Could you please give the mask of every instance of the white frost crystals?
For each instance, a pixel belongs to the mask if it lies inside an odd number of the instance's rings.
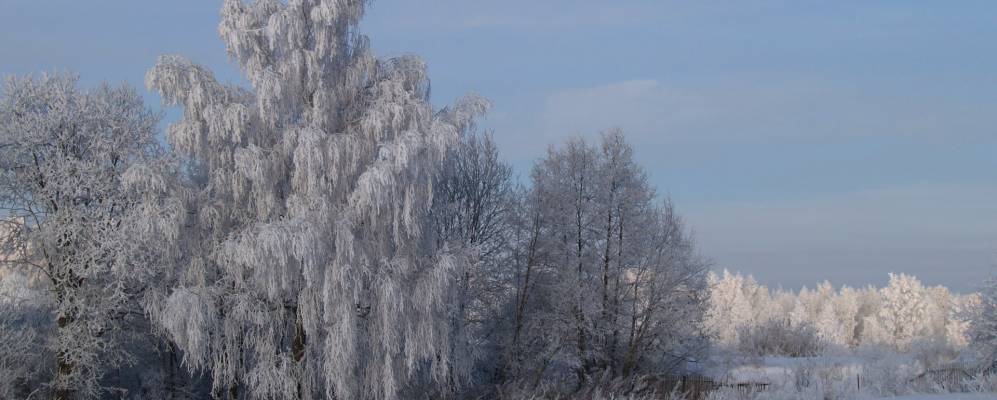
[[[43,280],[41,293],[51,302],[51,310],[41,308],[36,315],[52,315],[56,325],[47,345],[55,354],[56,360],[44,363],[57,366],[51,386],[56,398],[94,396],[100,392],[103,373],[131,359],[123,346],[123,334],[141,313],[133,309],[134,299],[141,290],[141,283],[134,279],[137,267],[130,257],[137,245],[120,229],[136,202],[121,182],[129,167],[159,156],[154,136],[158,117],[145,108],[138,94],[129,88],[104,85],[89,91],[78,90],[75,76],[46,76],[38,78],[8,79],[0,103],[0,205],[4,228],[0,241],[3,267],[27,272]]]
[[[410,379],[445,379],[451,358],[446,313],[450,274],[460,257],[438,248],[425,233],[434,180],[448,149],[488,105],[474,96],[435,113],[429,103],[424,63],[413,57],[377,61],[368,49],[367,39],[354,31],[365,6],[363,1],[257,1],[249,4],[232,0],[223,3],[220,31],[231,55],[253,86],[249,90],[221,84],[206,69],[178,56],[164,56],[147,76],[147,82],[167,103],[183,105],[184,117],[168,129],[168,141],[187,158],[192,175],[180,192],[189,215],[182,236],[191,240],[189,254],[175,268],[176,287],[160,294],[163,303],[149,302],[153,316],[183,351],[190,366],[212,370],[215,394],[251,392],[258,398],[394,398]]]

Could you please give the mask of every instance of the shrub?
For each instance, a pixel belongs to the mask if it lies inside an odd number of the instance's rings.
[[[796,357],[807,357],[821,354],[826,347],[826,343],[821,339],[816,328],[806,323],[794,325],[773,319],[758,325],[742,328],[739,334],[738,348],[743,354],[757,356],[774,355]]]

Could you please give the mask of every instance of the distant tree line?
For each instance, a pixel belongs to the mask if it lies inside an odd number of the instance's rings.
[[[758,355],[809,356],[821,354],[826,348],[851,349],[867,346],[881,346],[900,352],[907,352],[918,345],[947,349],[954,353],[966,348],[972,340],[974,319],[979,322],[981,298],[978,294],[956,295],[943,286],[926,287],[915,277],[904,274],[890,274],[888,284],[882,288],[869,287],[857,289],[845,286],[836,289],[828,282],[821,283],[814,289],[803,288],[798,292],[770,290],[750,277],[724,270],[722,274],[710,273],[708,280],[712,290],[705,324],[716,344],[739,350],[744,353]]]

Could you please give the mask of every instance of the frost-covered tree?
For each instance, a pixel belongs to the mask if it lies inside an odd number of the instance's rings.
[[[642,169],[632,160],[633,151],[619,130],[607,132],[596,145],[576,137],[560,147],[551,147],[546,157],[534,165],[525,238],[525,265],[515,284],[517,296],[513,351],[516,362],[529,366],[518,371],[536,381],[551,369],[572,371],[577,384],[586,384],[591,375],[607,373],[612,376],[671,369],[685,362],[698,348],[689,337],[698,336],[706,298],[705,263],[695,252],[695,247],[684,223],[669,202],[658,203]],[[521,349],[532,349],[528,355]]]
[[[78,89],[75,77],[59,75],[36,78],[12,78],[7,80],[0,103],[0,208],[5,217],[2,244],[4,268],[27,269],[44,278],[51,302],[51,314],[56,326],[50,345],[55,355],[52,387],[56,398],[96,397],[101,391],[101,378],[107,370],[128,361],[121,330],[142,314],[134,307],[141,288],[128,278],[137,266],[128,259],[133,244],[120,228],[135,200],[129,196],[122,183],[131,167],[158,154],[154,128],[159,118],[143,105],[141,97],[129,88],[103,85],[93,90]]]
[[[435,183],[434,206],[432,212],[438,240],[442,243],[450,243],[460,246],[474,247],[475,256],[489,263],[507,250],[510,213],[514,211],[510,197],[514,191],[512,180],[512,167],[500,159],[498,149],[491,134],[478,134],[470,132],[462,136],[460,142],[449,151],[441,172]]]
[[[219,83],[208,70],[178,56],[163,56],[147,76],[147,85],[159,92],[167,103],[183,106],[183,118],[169,127],[166,138],[185,159],[189,178],[183,201],[188,216],[182,236],[185,252],[174,287],[163,288],[157,301],[149,301],[150,312],[183,353],[186,365],[211,371],[215,396],[235,398],[396,398],[417,378],[448,385],[456,355],[448,323],[453,276],[466,255],[437,244],[427,212],[433,200],[434,181],[448,151],[487,104],[472,96],[452,107],[434,111],[428,100],[429,88],[425,65],[415,56],[381,60],[372,55],[367,38],[356,32],[366,1],[294,0],[288,2],[227,0],[223,4],[219,32],[251,87],[245,88]]]
[[[814,354],[813,349],[831,345],[841,348],[852,348],[865,345],[886,346],[907,352],[913,344],[920,343],[952,354],[967,345],[968,315],[976,296],[955,296],[942,286],[926,288],[914,277],[906,275],[891,275],[890,285],[881,289],[871,287],[856,289],[844,286],[837,290],[828,282],[821,283],[813,290],[803,287],[797,292],[777,291],[770,297],[766,288],[743,276],[726,271],[721,275],[711,274],[709,279],[711,294],[707,322],[716,343],[725,346],[737,345],[740,350],[752,354],[764,354],[754,350],[745,350],[755,345],[775,351]],[[770,340],[789,342],[785,337],[793,334],[807,336],[793,342],[799,344],[814,343],[810,350],[802,351],[790,350],[780,344],[766,342]],[[819,343],[809,338],[814,331]]]
[[[813,296],[807,287],[803,287],[795,299],[794,305],[789,315],[790,325],[798,326],[810,323],[816,320],[815,304],[812,302]]]
[[[843,347],[847,345],[848,337],[847,326],[843,325],[835,308],[833,303],[828,302],[821,310],[817,317],[815,326],[817,327],[821,339],[827,343]]]
[[[925,299],[926,303],[925,317],[922,322],[923,328],[920,334],[942,343],[946,342],[947,336],[947,328],[953,315],[952,312],[956,307],[957,300],[947,288],[942,286],[925,287]]]
[[[696,252],[695,244],[683,219],[678,214],[669,200],[651,210],[651,219],[643,226],[650,230],[646,236],[636,236],[646,238],[633,264],[621,272],[623,284],[629,294],[620,300],[626,309],[621,312],[622,327],[616,327],[619,322],[609,321],[615,329],[623,331],[619,341],[623,351],[618,360],[609,357],[611,372],[616,372],[625,377],[635,373],[656,373],[680,371],[686,362],[699,360],[705,345],[702,322],[706,309],[708,291],[705,278],[708,265]]]
[[[550,227],[550,235],[545,238],[545,250],[550,252],[547,258],[554,264],[559,277],[547,290],[555,291],[554,297],[560,301],[551,303],[553,315],[557,316],[549,329],[565,341],[564,347],[573,353],[569,359],[578,382],[584,382],[593,362],[594,318],[601,311],[596,307],[600,304],[596,265],[599,254],[595,242],[601,238],[594,233],[594,225],[598,219],[595,197],[600,184],[595,178],[598,153],[596,149],[581,139],[577,138],[568,142],[561,151],[551,147],[547,156],[536,165],[533,172],[534,188],[550,199],[543,204],[550,206],[541,211]]]
[[[556,356],[562,352],[567,344],[563,337],[548,334],[554,325],[560,325],[561,316],[555,313],[554,305],[559,299],[552,289],[558,283],[558,272],[551,259],[550,240],[553,230],[546,218],[550,217],[546,211],[551,207],[552,197],[535,187],[529,188],[520,187],[515,190],[514,212],[509,237],[511,251],[508,264],[511,268],[511,281],[512,290],[506,304],[508,325],[503,335],[505,344],[498,367],[497,380],[501,383],[508,381],[524,381],[533,386],[538,385]]]
[[[889,284],[880,291],[883,299],[882,306],[879,312],[879,321],[886,334],[890,344],[901,350],[907,349],[921,330],[927,314],[929,302],[926,298],[923,286],[918,279],[910,275],[890,273]]]
[[[977,292],[969,295],[954,296],[951,309],[947,310],[949,318],[945,328],[946,342],[958,348],[965,348],[970,344],[972,323],[977,317],[977,311],[979,310],[980,296]]]
[[[751,286],[755,285],[754,279],[731,272],[725,269],[720,276],[712,272],[708,275],[708,282],[710,290],[709,307],[706,316],[706,324],[719,344],[731,346],[737,344],[739,331],[742,327],[751,323],[752,310],[751,304],[745,293],[745,286]]]
[[[131,383],[130,388],[145,397],[173,400],[195,398],[201,394],[191,386],[197,379],[182,366],[182,354],[169,339],[169,332],[158,322],[161,316],[155,313],[161,309],[165,291],[179,286],[189,278],[187,269],[183,267],[190,259],[189,249],[196,248],[193,244],[198,239],[190,228],[197,227],[189,218],[187,202],[191,200],[189,188],[186,184],[181,164],[174,154],[133,166],[124,177],[124,188],[135,202],[121,224],[120,233],[129,238],[131,245],[125,257],[136,266],[129,275],[132,281],[140,282],[142,290],[139,301],[150,317],[131,327],[147,345],[136,351],[137,362],[147,366],[142,371],[118,370],[117,380]]]
[[[840,326],[841,340],[838,345],[846,347],[853,347],[857,344],[856,337],[859,310],[860,304],[856,290],[847,286],[843,286],[832,300],[832,304],[836,314],[836,319],[835,323]]]
[[[440,247],[446,247],[465,255],[466,261],[458,265],[453,278],[454,296],[448,303],[452,308],[450,319],[453,353],[466,355],[455,360],[450,380],[458,380],[456,375],[474,372],[478,382],[492,378],[499,363],[498,357],[504,344],[501,340],[502,332],[508,324],[506,309],[512,289],[512,235],[513,213],[518,211],[512,197],[515,193],[512,178],[512,167],[500,159],[497,146],[490,134],[479,135],[472,131],[463,135],[459,144],[449,151],[440,174],[435,183],[432,213],[434,232]]]
[[[984,361],[987,368],[997,368],[997,278],[990,277],[981,289],[972,313],[973,317],[969,329],[969,335],[973,345],[977,348],[984,357]]]
[[[856,323],[856,345],[874,344],[883,343],[885,339],[883,339],[884,335],[881,335],[882,330],[877,321],[879,311],[882,303],[882,299],[878,289],[872,286],[867,286],[856,291],[856,297],[858,301],[858,311],[855,317]]]

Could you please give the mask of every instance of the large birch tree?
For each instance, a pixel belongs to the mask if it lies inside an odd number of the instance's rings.
[[[167,103],[183,106],[183,117],[166,131],[170,144],[188,160],[186,239],[189,245],[177,286],[162,290],[159,301],[150,301],[150,311],[184,354],[188,366],[211,370],[216,398],[396,398],[414,378],[448,381],[455,356],[447,323],[453,273],[464,257],[433,240],[427,212],[433,200],[433,182],[448,150],[487,103],[471,96],[446,109],[434,110],[429,101],[429,84],[424,63],[412,56],[381,60],[372,55],[367,38],[356,31],[367,2],[358,0],[294,0],[287,2],[226,0],[223,5],[219,30],[228,50],[251,86],[246,88],[220,83],[207,69],[179,56],[164,56],[148,74],[147,82]]]

